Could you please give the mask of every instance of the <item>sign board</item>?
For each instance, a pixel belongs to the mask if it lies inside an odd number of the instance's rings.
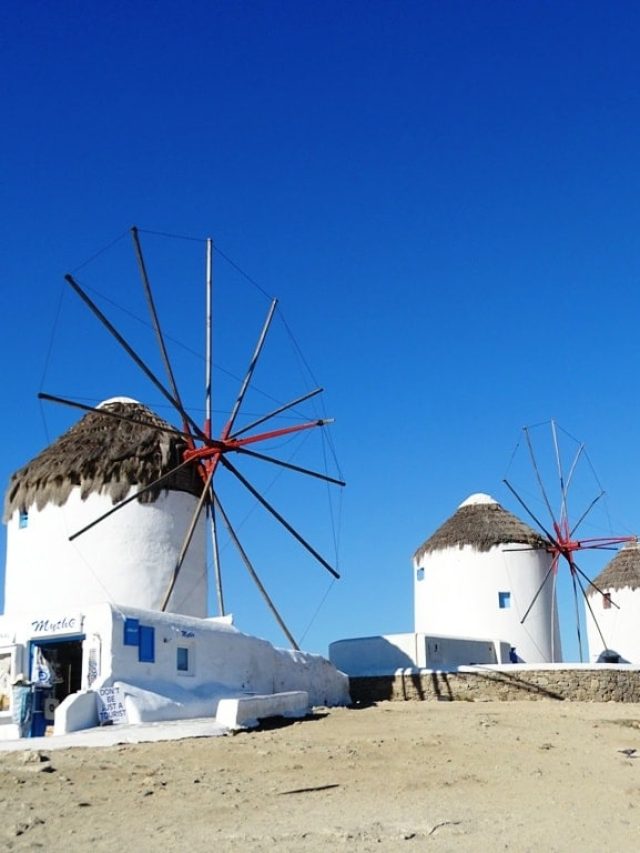
[[[98,705],[98,713],[100,725],[119,724],[128,722],[127,714],[124,702],[124,697],[119,687],[102,687],[97,691]]]
[[[82,614],[68,614],[51,618],[36,618],[31,620],[31,626],[32,636],[43,636],[73,634],[80,634],[82,631]]]

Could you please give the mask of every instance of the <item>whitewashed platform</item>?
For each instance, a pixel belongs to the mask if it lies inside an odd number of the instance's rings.
[[[47,752],[60,749],[83,747],[104,747],[117,745],[176,740],[191,738],[211,737],[224,735],[230,732],[228,728],[216,722],[215,718],[196,718],[183,720],[118,725],[92,728],[64,735],[0,741],[0,752],[25,751],[41,750]]]

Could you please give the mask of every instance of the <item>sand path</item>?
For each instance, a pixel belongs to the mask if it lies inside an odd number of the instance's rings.
[[[561,703],[542,701],[514,703],[384,703],[366,709],[319,711],[315,719],[266,730],[232,736],[92,749],[73,749],[51,752],[49,761],[24,760],[28,753],[0,754],[0,849],[62,851],[243,850],[314,851],[325,850],[542,851],[634,851],[640,848],[640,705]],[[637,749],[638,759],[619,752]]]

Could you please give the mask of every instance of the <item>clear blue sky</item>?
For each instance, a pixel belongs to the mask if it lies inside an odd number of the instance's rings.
[[[331,433],[348,486],[342,498],[339,558],[343,579],[333,586],[305,638],[305,646],[322,652],[333,638],[412,629],[412,552],[470,492],[485,491],[517,510],[501,482],[521,426],[553,418],[585,442],[607,494],[607,533],[637,532],[638,315],[640,139],[640,10],[636,3],[550,2],[228,2],[6,3],[0,12],[0,53],[3,126],[0,148],[3,408],[0,472],[3,482],[74,418],[38,403],[36,393],[43,390],[95,400],[120,393],[136,395],[162,412],[157,393],[137,381],[93,319],[63,291],[62,277],[130,226],[215,239],[218,246],[269,293],[278,296],[289,327],[326,393],[326,411],[337,419]],[[296,634],[303,633],[329,585],[321,570],[279,547],[254,512],[245,525],[248,548]],[[158,251],[154,281],[168,333],[194,350],[202,351],[198,244],[148,239],[148,251]],[[240,375],[267,303],[232,267],[216,259],[217,361]],[[144,313],[127,242],[123,240],[77,276],[132,313]],[[256,384],[281,400],[307,389],[281,323],[273,331],[274,354],[256,376]],[[289,474],[276,484],[300,527],[331,555],[331,540],[322,487],[320,504]],[[280,640],[254,593],[232,578],[229,592],[240,627]],[[201,407],[201,362],[176,345],[173,349],[189,402]],[[148,334],[117,307],[108,310],[132,336]],[[572,625],[563,599],[565,650],[576,655]],[[220,400],[230,391],[219,373]]]

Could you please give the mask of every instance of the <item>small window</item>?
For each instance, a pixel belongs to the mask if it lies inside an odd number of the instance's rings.
[[[422,568],[417,569],[416,576],[417,580],[420,581],[424,580],[424,568],[420,567]]]
[[[185,647],[177,647],[177,668],[178,672],[189,672],[189,649]]]
[[[511,607],[511,596],[510,592],[498,592],[499,604],[499,609],[507,609]]]
[[[28,525],[28,511],[22,509],[19,513],[19,528],[26,528]]]
[[[602,604],[604,609],[610,609],[612,604],[611,597],[611,593],[607,593],[609,592],[603,594],[602,599]]]
[[[126,618],[124,625],[124,636],[123,641],[124,645],[133,646],[139,646],[139,620],[132,618]]]
[[[155,662],[155,631],[154,627],[139,625],[139,654],[138,658],[140,662]]]

